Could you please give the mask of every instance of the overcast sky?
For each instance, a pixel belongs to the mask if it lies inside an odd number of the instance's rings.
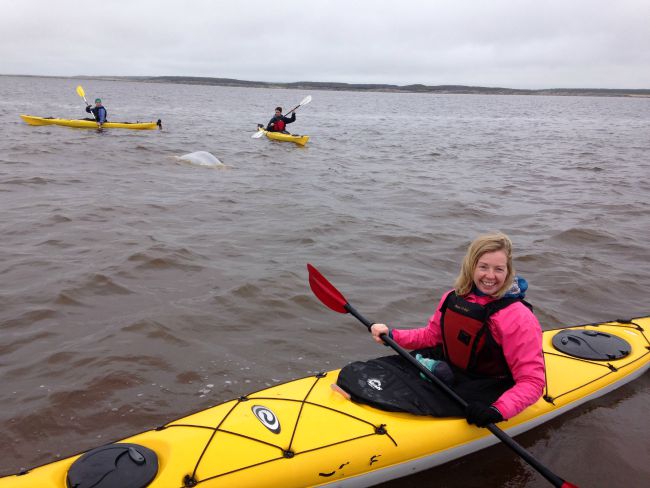
[[[323,81],[356,83],[425,84],[430,85],[451,84],[519,88],[650,88],[650,0],[316,0],[228,0],[154,0],[109,0],[104,2],[59,0],[0,0],[0,74],[19,74],[64,76],[87,75],[165,75],[222,77],[261,81]]]

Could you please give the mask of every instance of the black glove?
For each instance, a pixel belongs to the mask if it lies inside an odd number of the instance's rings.
[[[473,402],[468,405],[465,412],[468,423],[476,425],[479,427],[486,427],[488,424],[500,422],[504,420],[501,414],[497,408],[493,406],[478,402]]]

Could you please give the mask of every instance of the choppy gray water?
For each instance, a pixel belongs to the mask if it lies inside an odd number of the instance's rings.
[[[451,286],[468,242],[479,233],[500,228],[515,242],[517,268],[530,282],[529,298],[545,328],[647,315],[650,268],[650,99],[311,92],[313,103],[300,109],[292,131],[312,135],[307,147],[250,138],[257,122],[266,123],[276,105],[295,106],[308,92],[100,81],[83,81],[88,98],[103,97],[111,121],[163,119],[164,131],[95,131],[25,125],[18,114],[73,118],[85,116],[74,79],[0,77],[0,301],[0,474],[70,455],[272,384],[385,353],[352,317],[335,314],[321,305],[308,288],[305,264],[312,261],[369,319],[405,326],[423,326],[442,292]],[[650,399],[650,380],[647,376],[518,438],[525,447],[565,478],[581,486],[644,486],[650,479],[647,409]],[[382,485],[387,487],[546,487],[548,483],[500,445],[424,473]],[[209,151],[228,167],[219,169],[184,163],[174,157],[195,151]]]

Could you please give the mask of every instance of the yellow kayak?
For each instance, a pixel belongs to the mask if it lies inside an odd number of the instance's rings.
[[[330,387],[336,382],[339,369],[268,388],[168,423],[163,426],[96,449],[17,474],[0,478],[0,488],[63,488],[70,486],[105,488],[178,488],[196,486],[201,488],[248,487],[296,488],[310,486],[365,487],[436,466],[499,442],[488,430],[471,426],[462,418],[437,418],[384,411],[350,401]],[[650,320],[650,316],[635,319],[577,326],[545,331],[543,337],[547,379],[544,397],[515,417],[498,425],[511,436],[526,431],[637,378],[646,372],[650,364]],[[593,347],[601,340],[615,347],[616,353],[589,359]],[[586,349],[574,348],[581,343],[586,344]],[[12,460],[5,457],[2,462],[9,465]]]
[[[299,135],[279,132],[275,132],[267,131],[259,127],[258,130],[262,131],[266,137],[272,140],[287,142],[292,142],[301,146],[303,146],[309,141],[309,136],[305,135]]]
[[[64,126],[68,127],[97,129],[98,125],[97,122],[91,119],[69,119],[49,118],[26,115],[19,115],[27,124],[35,126],[52,125]],[[116,128],[138,130],[152,130],[158,128],[162,129],[161,119],[155,122],[137,122],[133,123],[127,122],[105,122],[101,128]]]

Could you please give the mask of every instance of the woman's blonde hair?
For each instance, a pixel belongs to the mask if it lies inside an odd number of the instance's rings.
[[[504,251],[507,259],[507,275],[501,288],[497,291],[496,296],[500,298],[504,295],[511,286],[515,272],[512,261],[512,242],[508,236],[500,232],[496,232],[479,236],[471,243],[463,260],[460,272],[454,284],[456,294],[460,296],[466,296],[472,289],[474,271],[479,260],[483,254],[496,251]]]

